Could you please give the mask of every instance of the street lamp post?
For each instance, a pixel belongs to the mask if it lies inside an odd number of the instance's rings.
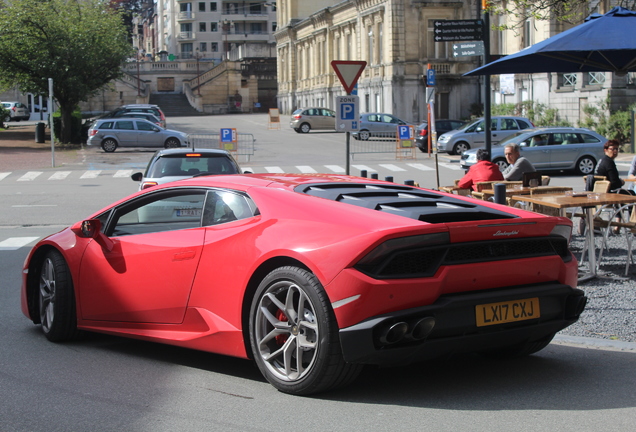
[[[136,57],[137,71],[137,77],[138,97],[141,96],[140,89],[140,75],[139,56],[139,50],[138,48]]]

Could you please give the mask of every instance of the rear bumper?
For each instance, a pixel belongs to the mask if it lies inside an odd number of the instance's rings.
[[[557,283],[548,283],[453,295],[442,296],[432,305],[405,310],[374,317],[353,326],[339,330],[343,354],[346,362],[382,365],[405,364],[455,353],[478,352],[519,343],[538,341],[565,328],[577,321],[585,305],[587,299],[581,290]],[[525,299],[538,298],[540,306],[540,317],[535,319],[481,327],[476,326],[476,306],[486,304]],[[395,343],[387,343],[381,339],[388,328],[395,324],[404,323],[410,326],[424,318],[435,323],[430,334],[425,339],[415,340],[407,333],[406,337]]]

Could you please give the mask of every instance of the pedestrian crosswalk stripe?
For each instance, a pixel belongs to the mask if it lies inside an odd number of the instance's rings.
[[[434,168],[430,167],[420,163],[407,163],[408,166],[415,168],[419,170],[426,171],[434,171]]]
[[[132,171],[134,170],[118,170],[113,176],[114,178],[118,178],[129,177],[132,175]]]
[[[80,178],[81,179],[86,179],[97,178],[101,172],[101,170],[91,170],[84,172]]]
[[[284,172],[281,168],[277,166],[272,166],[274,167],[265,167],[266,171],[269,173],[284,173]]]
[[[379,164],[379,166],[394,172],[406,171],[406,170],[393,164]]]
[[[296,166],[297,169],[302,173],[317,173],[317,171],[311,167],[309,166]]]
[[[4,172],[0,173],[0,180],[4,179],[5,178],[12,173],[10,172]]]
[[[326,168],[334,172],[338,173],[342,173],[346,172],[346,170],[340,166],[336,165],[325,165]]]
[[[12,237],[0,242],[0,250],[16,250],[38,239],[40,237]]]
[[[18,179],[17,181],[31,181],[38,177],[38,176],[42,174],[42,172],[33,171],[29,171],[19,178]]]
[[[69,176],[71,173],[71,171],[58,171],[60,172],[55,172],[54,174],[50,176],[48,180],[62,180]]]
[[[360,171],[365,170],[368,172],[376,172],[378,171],[374,169],[365,165],[359,165],[355,164],[357,165],[352,165],[353,168],[360,170]]]
[[[445,163],[440,163],[437,165],[453,170],[463,170],[459,164]]]

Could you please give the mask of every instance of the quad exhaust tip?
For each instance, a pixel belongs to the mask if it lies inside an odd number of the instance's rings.
[[[403,340],[412,341],[418,341],[426,339],[432,331],[435,325],[435,319],[432,317],[427,317],[407,323],[408,322],[398,322],[384,328],[381,332],[379,338],[379,342],[384,345],[389,345],[397,343]]]

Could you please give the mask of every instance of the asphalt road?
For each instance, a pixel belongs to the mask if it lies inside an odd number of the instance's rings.
[[[42,166],[10,171],[0,182],[0,242],[9,237],[35,239],[21,246],[0,248],[0,431],[122,431],[220,430],[225,431],[399,431],[403,430],[472,431],[548,430],[553,431],[632,431],[636,412],[636,345],[597,339],[561,337],[536,355],[527,358],[498,362],[469,355],[387,369],[368,368],[352,386],[339,391],[306,398],[283,395],[264,381],[253,362],[156,344],[94,334],[70,344],[52,344],[21,314],[19,298],[20,270],[31,243],[136,190],[137,184],[124,175],[144,167],[152,151],[124,151],[106,155],[94,149],[84,149],[73,162],[54,168]],[[269,172],[277,167],[290,173],[300,165],[324,169],[345,164],[343,134],[323,133],[299,135],[282,125],[281,130],[269,130],[261,118],[246,116],[170,119],[169,127],[187,131],[216,130],[220,127],[252,128],[257,141],[254,156],[240,163],[258,172]],[[415,162],[432,169],[432,159],[398,160],[392,155],[371,154],[357,157],[352,163],[376,169],[380,176],[394,175],[397,183],[412,176],[423,185],[435,186],[435,172],[408,165]],[[442,165],[442,184],[449,184],[462,172]],[[579,175],[555,175],[554,184],[580,183]],[[96,177],[81,177],[88,171],[101,171]],[[32,172],[41,172],[30,180],[18,180]]]

